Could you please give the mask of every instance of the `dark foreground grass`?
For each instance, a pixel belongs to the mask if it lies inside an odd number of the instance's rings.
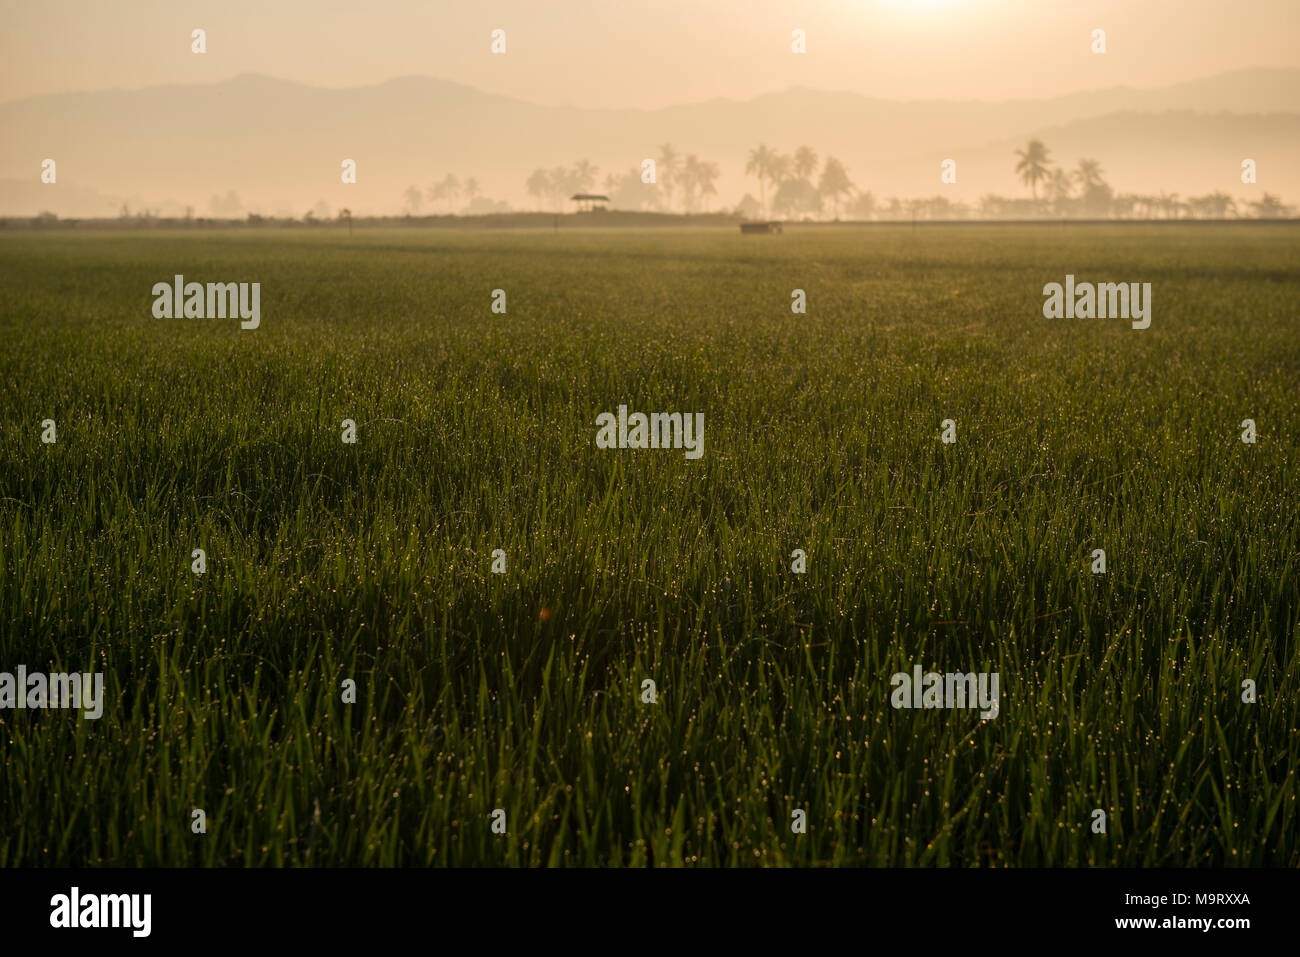
[[[1297,865],[1300,350],[1300,231],[1293,227],[1042,227],[804,230],[763,238],[711,231],[567,233],[314,232],[0,236],[0,669],[105,671],[105,715],[0,710],[0,864]],[[180,272],[190,280],[262,282],[262,328],[241,333],[235,320],[154,320],[150,287]],[[1120,320],[1043,320],[1041,288],[1070,272],[1083,280],[1152,282],[1153,323],[1143,332]],[[597,450],[595,417],[623,402],[636,410],[705,412],[705,453]],[[999,672],[1001,713],[891,709],[889,676],[912,669]],[[808,291],[808,315],[790,314],[791,289]],[[507,291],[509,315],[490,314],[492,289]],[[943,418],[957,420],[957,445],[938,442]],[[1106,549],[1109,573],[1090,574],[1092,549]],[[1258,422],[1258,445],[1239,441],[1243,418]],[[340,443],[342,419],[358,422],[358,444]],[[507,811],[508,835],[490,832],[492,809]],[[58,444],[40,443],[44,418],[57,420]],[[790,573],[793,549],[807,550],[807,575]],[[642,679],[657,682],[658,704],[640,703]],[[807,810],[807,834],[791,834],[792,809]],[[196,547],[207,550],[207,575],[189,571]],[[190,832],[194,807],[206,809],[207,834]],[[1094,808],[1108,812],[1107,834],[1090,831]],[[357,704],[340,701],[345,678],[358,682]],[[507,574],[490,573],[495,548],[507,552]],[[1258,703],[1241,702],[1246,678],[1258,683]]]

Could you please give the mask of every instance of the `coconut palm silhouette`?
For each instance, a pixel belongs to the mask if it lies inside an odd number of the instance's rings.
[[[1016,165],[1016,170],[1022,181],[1030,187],[1033,198],[1037,199],[1036,189],[1037,183],[1048,176],[1049,159],[1048,150],[1041,141],[1031,140],[1025,149],[1016,151],[1021,161]]]

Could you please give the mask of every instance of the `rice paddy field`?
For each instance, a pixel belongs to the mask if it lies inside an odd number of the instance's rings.
[[[1299,866],[1300,656],[1300,229],[1297,225],[798,227],[767,237],[726,230],[256,230],[0,233],[0,671],[103,672],[103,716],[53,709],[0,709],[0,866]],[[152,287],[179,274],[197,282],[260,282],[261,326],[242,331],[237,319],[154,318]],[[1124,319],[1044,319],[1044,284],[1151,282],[1151,327],[1137,331]],[[891,675],[923,671],[999,674],[999,712],[893,707]],[[618,410],[704,414],[703,450],[598,448],[596,417]],[[794,289],[806,292],[807,314],[791,312]]]

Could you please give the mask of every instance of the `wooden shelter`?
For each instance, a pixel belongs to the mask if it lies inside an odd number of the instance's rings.
[[[570,197],[571,201],[576,201],[579,205],[579,211],[593,211],[597,209],[604,209],[603,205],[596,205],[599,204],[608,203],[610,200],[608,196],[597,194],[592,194],[578,193]]]

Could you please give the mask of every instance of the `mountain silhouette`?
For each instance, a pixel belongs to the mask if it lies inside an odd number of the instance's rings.
[[[1250,198],[1265,190],[1296,201],[1300,187],[1300,70],[1255,68],[1146,91],[1118,87],[1045,99],[998,102],[885,100],[852,93],[797,88],[743,100],[717,99],[654,110],[611,110],[537,105],[432,77],[400,77],[372,86],[342,89],[318,88],[253,73],[217,83],[47,95],[0,104],[0,215],[32,215],[46,209],[63,216],[115,215],[123,202],[177,216],[189,205],[197,217],[222,209],[299,216],[321,201],[332,211],[347,206],[357,214],[398,212],[408,186],[427,187],[447,174],[476,178],[482,194],[527,210],[543,206],[523,186],[530,172],[588,159],[606,173],[626,173],[669,141],[680,152],[718,163],[721,175],[710,208],[732,208],[745,193],[758,194],[757,181],[744,175],[747,153],[761,142],[787,153],[804,144],[842,160],[856,186],[882,197],[942,194],[969,202],[986,193],[1028,195],[1014,174],[1013,150],[1032,137],[1043,139],[1058,164],[1070,169],[1082,156],[1098,159],[1116,191],[1199,193],[1219,190]],[[1240,184],[1240,162],[1249,156],[1258,162],[1258,186]],[[948,157],[957,161],[958,183],[941,186],[939,163]],[[41,162],[48,157],[57,161],[57,184],[40,183]],[[358,183],[340,183],[342,160],[357,161]]]

